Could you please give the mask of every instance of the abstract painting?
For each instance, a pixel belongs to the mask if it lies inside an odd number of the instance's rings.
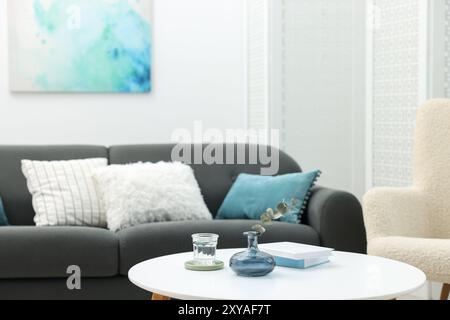
[[[152,87],[151,42],[152,15],[151,6],[152,0],[9,0],[8,12],[9,28],[10,85],[12,92],[102,92],[135,93],[150,92]]]

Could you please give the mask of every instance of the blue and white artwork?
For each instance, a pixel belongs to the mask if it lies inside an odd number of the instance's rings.
[[[150,92],[152,87],[151,42],[152,15],[151,4],[152,0],[9,0],[8,13],[9,26],[10,86],[13,92],[102,92],[135,93]]]

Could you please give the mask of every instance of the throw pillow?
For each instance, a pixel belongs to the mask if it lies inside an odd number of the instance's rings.
[[[22,170],[27,180],[28,189],[32,195],[33,205],[36,214],[34,220],[37,226],[81,226],[106,227],[105,211],[98,195],[92,176],[94,170],[107,166],[107,158],[97,158],[95,159],[61,161],[40,161],[22,160]]]
[[[180,163],[158,162],[160,163],[140,163],[125,165],[114,165],[99,170],[93,175],[101,194],[106,210],[108,228],[115,232],[135,225],[154,222],[192,220],[211,220],[212,217],[204,201],[198,184],[191,167]]]
[[[280,202],[284,201],[289,204],[292,204],[292,209],[280,220],[285,222],[298,223],[305,208],[310,194],[311,189],[320,175],[320,170],[304,173],[295,173],[272,177],[246,174],[239,175],[223,202],[218,212],[217,219],[250,219],[259,220],[261,215],[269,208],[275,209]]]
[[[2,199],[0,197],[0,227],[3,226],[8,226],[9,224],[6,214],[4,210]]]

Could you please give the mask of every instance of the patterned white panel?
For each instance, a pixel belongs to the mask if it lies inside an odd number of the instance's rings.
[[[450,98],[450,0],[445,0],[445,97]]]
[[[269,48],[268,44],[269,38],[268,20],[269,14],[268,0],[247,0],[247,48],[248,96],[248,129],[267,129],[268,125],[268,102],[269,94],[268,79],[269,75],[268,62]]]
[[[419,102],[420,80],[420,6],[419,2],[425,0],[373,0],[375,14],[373,38],[373,99],[372,104],[373,116],[373,186],[404,186],[412,183],[412,150],[415,116]]]

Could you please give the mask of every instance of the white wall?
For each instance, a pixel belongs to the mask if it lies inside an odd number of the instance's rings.
[[[146,95],[130,95],[10,94],[8,81],[7,32],[7,1],[0,1],[0,144],[68,144],[73,143],[106,144],[169,142],[174,128],[192,128],[194,120],[202,120],[205,127],[218,128],[245,128],[245,79],[243,15],[244,14],[242,0],[154,0],[153,93]]]

